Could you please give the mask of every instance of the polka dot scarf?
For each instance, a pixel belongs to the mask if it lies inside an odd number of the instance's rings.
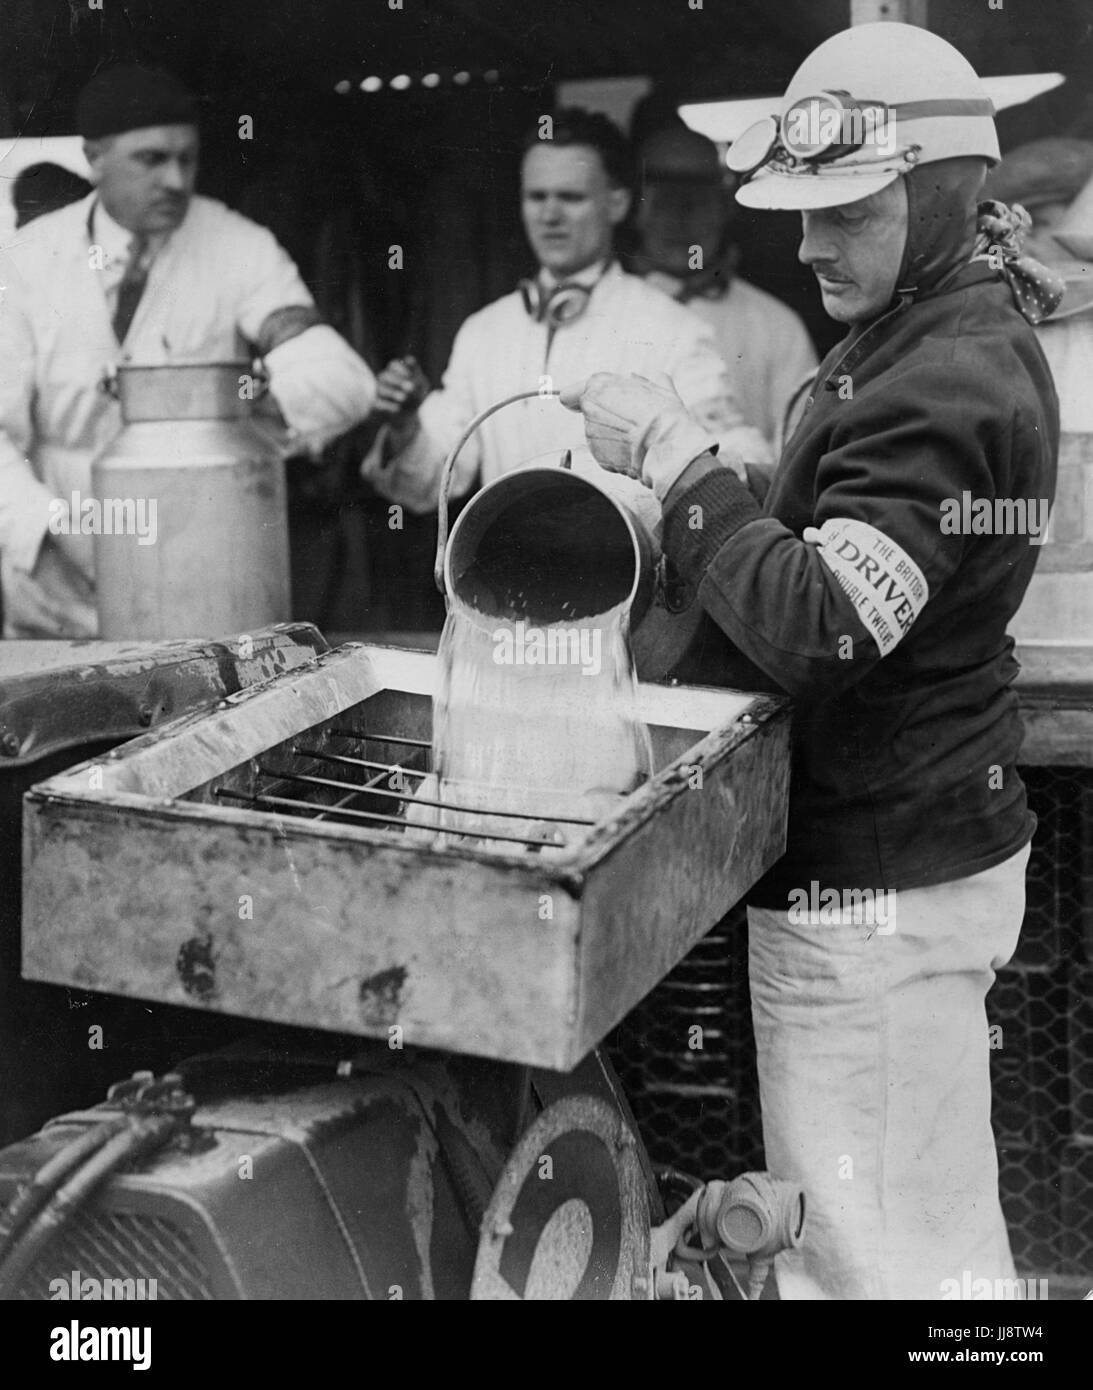
[[[1000,253],[1002,262],[1000,268],[1009,285],[1018,311],[1034,326],[1045,319],[1057,308],[1063,297],[1065,286],[1063,280],[1038,261],[1021,253],[1024,239],[1032,224],[1029,214],[1021,204],[1009,205],[990,199],[979,204],[976,239],[972,259],[997,264]]]

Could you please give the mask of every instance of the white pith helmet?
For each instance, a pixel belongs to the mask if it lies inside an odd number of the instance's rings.
[[[735,197],[743,206],[762,209],[808,209],[838,206],[872,195],[919,164],[962,156],[979,156],[994,164],[1001,159],[991,99],[971,64],[949,42],[918,26],[882,21],[853,27],[826,40],[800,65],[785,94],[778,115],[754,126],[731,145],[726,163],[744,179]]]

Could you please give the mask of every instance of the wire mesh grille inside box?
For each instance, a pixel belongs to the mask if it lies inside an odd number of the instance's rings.
[[[1027,908],[1018,949],[986,1001],[992,1041],[993,1119],[999,1153],[1001,1196],[1019,1274],[1048,1279],[1050,1296],[1084,1294],[1093,1284],[1093,769],[1032,766],[1021,770],[1038,823],[1027,875]],[[738,905],[623,1022],[607,1043],[653,1159],[705,1177],[764,1166],[747,974],[746,912]]]

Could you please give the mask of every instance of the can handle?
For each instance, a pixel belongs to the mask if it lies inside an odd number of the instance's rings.
[[[466,427],[446,458],[441,474],[438,503],[438,537],[434,571],[434,581],[440,593],[445,595],[444,564],[449,529],[448,516],[448,498],[454,466],[458,456],[470,437],[485,420],[505,407],[525,399],[537,398],[560,397],[560,390],[527,390],[510,396],[488,407],[475,416]]]

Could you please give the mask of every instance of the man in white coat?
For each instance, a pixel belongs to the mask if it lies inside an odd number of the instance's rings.
[[[0,556],[7,637],[79,638],[96,635],[92,538],[50,524],[73,493],[90,494],[91,460],[121,429],[119,405],[100,385],[117,363],[211,362],[262,357],[274,398],[302,451],[315,451],[369,414],[376,384],[368,367],[321,318],[293,262],[267,230],[194,192],[199,148],[196,98],[172,75],[126,64],[97,73],[80,95],[76,114],[95,188],[85,199],[39,219],[4,251],[0,273],[0,473]]]
[[[413,360],[394,360],[379,375],[375,415],[386,422],[361,471],[384,497],[421,514],[436,508],[444,458],[471,420],[483,409],[520,391],[550,391],[601,369],[669,378],[691,410],[719,439],[723,462],[766,462],[773,458],[761,432],[748,425],[736,402],[708,327],[661,292],[622,270],[613,257],[613,234],[630,209],[629,153],[623,135],[606,117],[571,108],[544,119],[525,145],[521,182],[523,224],[539,266],[538,276],[470,317],[458,331],[440,390],[432,390]],[[467,442],[454,471],[451,492],[455,497],[531,459],[553,452],[586,447],[580,421],[548,397],[523,401],[493,415]]]

